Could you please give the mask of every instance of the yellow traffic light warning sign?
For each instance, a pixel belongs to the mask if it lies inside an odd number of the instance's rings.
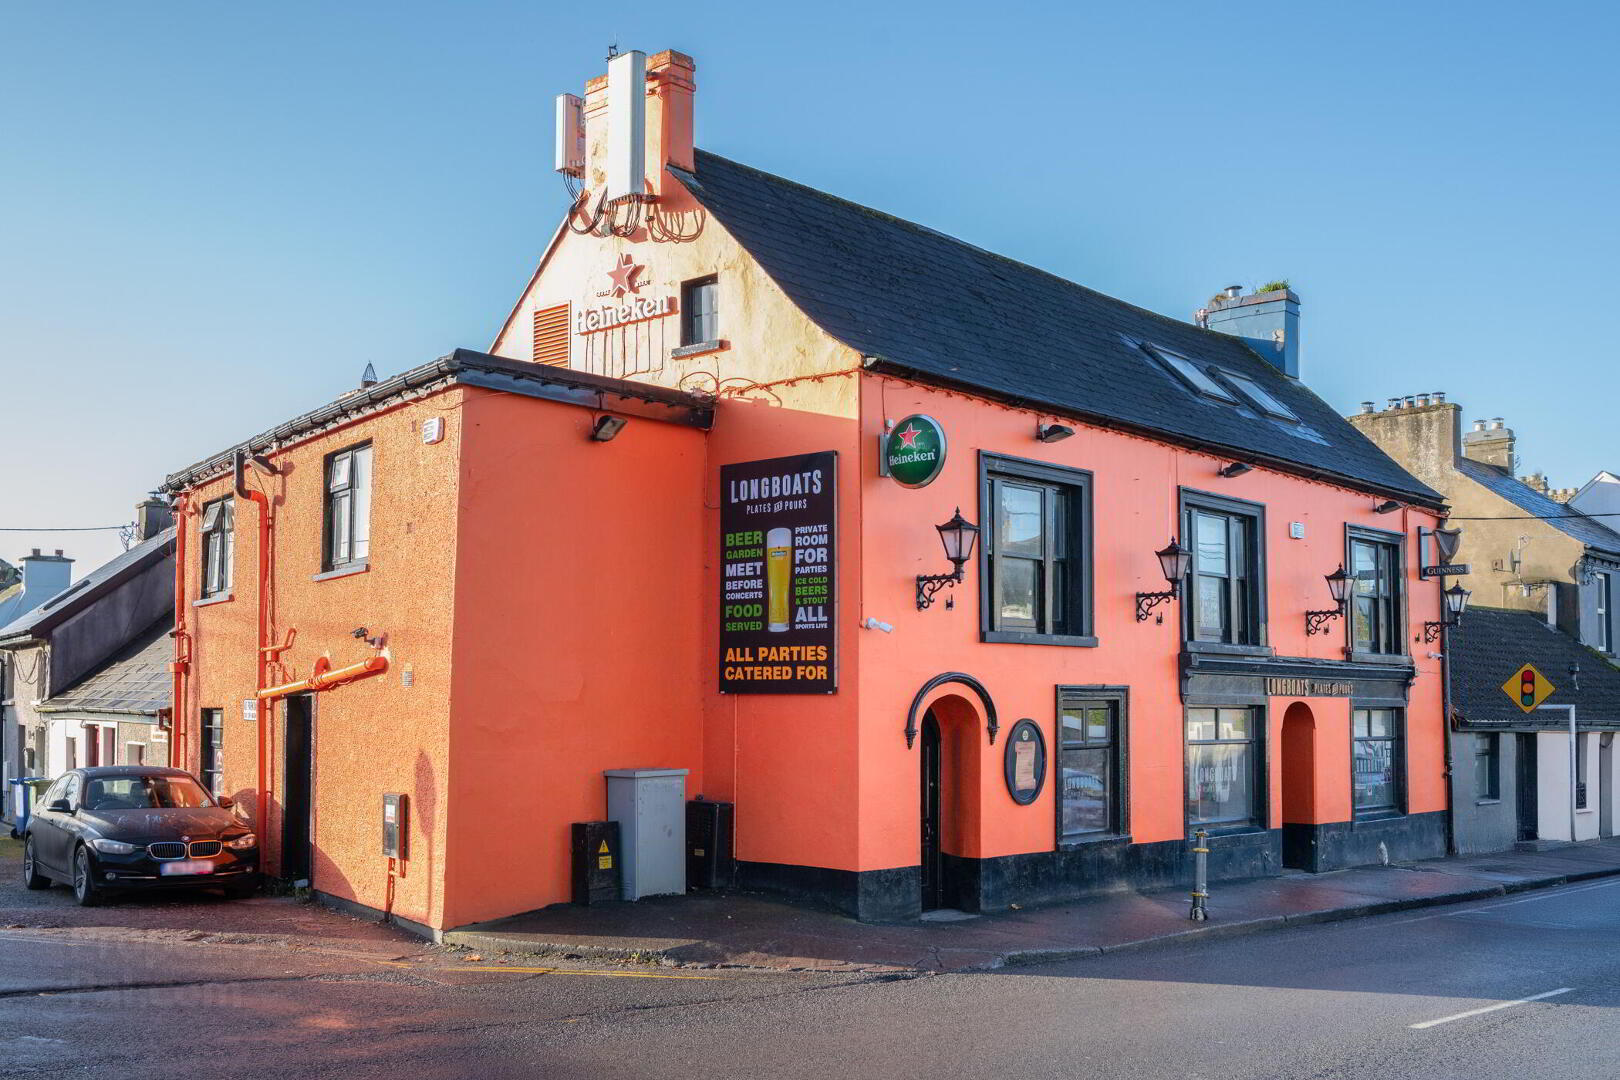
[[[1526,663],[1502,686],[1502,690],[1526,713],[1532,712],[1557,689],[1532,665]]]

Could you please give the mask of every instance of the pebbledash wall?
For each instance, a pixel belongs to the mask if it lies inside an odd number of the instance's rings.
[[[625,237],[560,228],[490,352],[533,364],[537,330],[567,311],[564,371],[695,393],[714,410],[708,429],[650,419],[603,394],[587,406],[453,382],[291,434],[248,441],[277,471],[247,474],[273,501],[271,640],[283,645],[271,682],[308,676],[318,656],[339,667],[372,653],[351,631],[382,635],[388,672],[316,694],[312,886],[334,900],[383,911],[427,933],[568,900],[569,823],[605,816],[604,768],[688,768],[687,796],[735,802],[739,882],[818,900],[869,919],[909,919],[921,910],[920,748],[905,733],[930,710],[942,726],[942,838],[951,904],[975,911],[1187,879],[1185,707],[1248,703],[1264,717],[1262,822],[1214,840],[1217,878],[1274,873],[1287,861],[1312,869],[1443,852],[1445,799],[1439,666],[1417,638],[1441,609],[1438,584],[1417,577],[1414,535],[1435,513],[1415,506],[1376,516],[1370,493],[1261,466],[1229,480],[1215,474],[1226,458],[869,370],[861,354],[819,328],[662,166],[690,164],[691,60],[671,52],[651,58],[649,183],[659,192],[662,242],[644,227]],[[731,695],[718,692],[721,467],[819,450],[837,455],[837,692],[812,695]],[[981,453],[1091,472],[1095,645],[1078,647],[981,641],[981,565],[925,612],[915,609],[915,575],[947,570],[933,526],[957,509],[982,524]],[[255,729],[241,703],[254,694],[256,506],[238,499],[232,596],[197,606],[199,506],[232,488],[217,465],[170,478],[185,500],[185,613],[193,649],[177,712],[186,731],[182,763],[196,770],[200,709],[224,710],[224,788],[251,814],[257,792]],[[1153,553],[1178,527],[1184,489],[1264,504],[1267,653],[1236,656],[1187,649],[1175,601],[1162,620],[1136,621],[1134,593],[1165,588]],[[1058,686],[1123,687],[1128,834],[1101,843],[1058,843]],[[1325,635],[1305,635],[1304,610],[1329,606],[1323,576],[1343,561],[1347,524],[1405,536],[1403,655],[1378,664],[1348,665],[1342,619]],[[323,464],[328,454],[370,439],[374,449],[371,554],[364,573],[321,576]],[[1358,822],[1351,810],[1351,706],[1404,708],[1402,804],[1397,814]],[[620,305],[628,268],[638,297],[679,297],[683,282],[716,277],[719,336],[699,350],[680,347],[679,311],[595,330],[579,314]],[[920,411],[939,419],[950,435],[946,468],[932,485],[911,491],[878,474],[877,441],[889,422]],[[1025,717],[1041,728],[1048,752],[1047,780],[1032,804],[1014,802],[1002,773],[1007,734]],[[382,793],[407,793],[412,847],[392,880],[379,843]],[[282,706],[268,718],[268,866],[279,866]],[[1296,697],[1265,692],[1279,676],[1354,687],[1353,696]],[[604,127],[591,85],[587,187],[599,183]],[[605,411],[630,421],[612,442],[590,441],[591,424]],[[1075,436],[1048,444],[1031,437],[1037,420],[1069,422]],[[446,424],[442,442],[422,441],[427,419]]]

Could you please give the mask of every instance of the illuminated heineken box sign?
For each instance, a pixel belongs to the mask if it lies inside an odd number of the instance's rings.
[[[931,417],[921,414],[913,414],[897,422],[884,438],[883,461],[886,474],[904,487],[919,488],[930,484],[942,471],[946,456],[946,439],[942,426]]]

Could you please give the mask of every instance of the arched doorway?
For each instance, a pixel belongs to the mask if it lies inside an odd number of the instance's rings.
[[[1283,825],[1283,863],[1285,867],[1315,871],[1318,867],[1316,835],[1316,722],[1311,708],[1303,702],[1293,702],[1285,711],[1281,733],[1281,814]]]
[[[964,697],[949,695],[932,701],[922,718],[919,730],[921,910],[925,912],[944,909],[979,911],[976,865],[980,816],[980,770],[983,753],[982,717]]]

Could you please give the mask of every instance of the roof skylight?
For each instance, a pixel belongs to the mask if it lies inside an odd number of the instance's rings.
[[[1200,366],[1188,358],[1154,345],[1147,348],[1197,393],[1234,405],[1239,404],[1238,399],[1229,391],[1218,383]]]
[[[1221,373],[1267,414],[1276,418],[1297,422],[1300,418],[1297,414],[1279,400],[1252,378],[1233,372],[1222,370]]]

